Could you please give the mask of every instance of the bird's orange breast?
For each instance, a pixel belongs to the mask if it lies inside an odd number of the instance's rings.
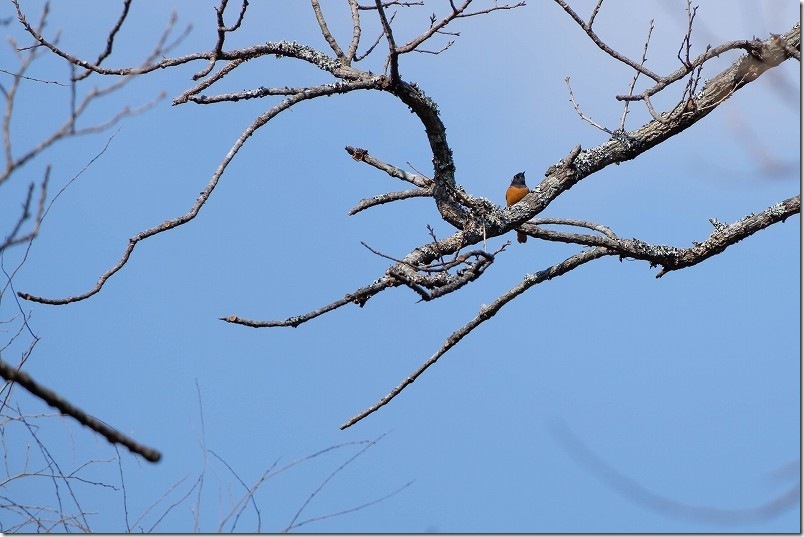
[[[526,187],[520,187],[511,185],[506,192],[506,200],[508,207],[520,201],[530,190]]]

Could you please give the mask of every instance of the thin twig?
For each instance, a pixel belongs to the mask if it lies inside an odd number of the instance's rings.
[[[581,111],[579,106],[575,100],[573,92],[570,83],[570,77],[566,77],[565,82],[568,88],[570,100],[576,112],[580,117],[580,118],[596,128],[605,132],[609,134],[613,134],[611,130],[597,123],[587,116]]]
[[[644,66],[647,59],[647,53],[651,36],[654,28],[654,21],[652,18],[649,23],[649,30],[646,38],[640,65]],[[630,101],[625,101],[623,111],[620,122],[619,129],[621,131],[625,131],[625,123],[628,111]],[[641,72],[635,70],[635,74],[629,87],[629,95],[633,95],[634,89]]]

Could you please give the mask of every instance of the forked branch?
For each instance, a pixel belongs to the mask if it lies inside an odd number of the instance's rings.
[[[345,429],[353,425],[386,405],[419,377],[427,369],[438,361],[442,356],[476,328],[495,315],[509,302],[535,285],[559,276],[595,259],[612,254],[603,248],[596,249],[580,253],[569,258],[562,262],[537,273],[526,275],[522,282],[499,297],[491,304],[487,306],[482,306],[477,315],[469,322],[451,334],[439,350],[434,354],[415,371],[376,403],[348,420],[340,428]]]

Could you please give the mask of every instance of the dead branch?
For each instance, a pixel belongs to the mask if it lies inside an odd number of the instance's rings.
[[[25,199],[23,203],[22,212],[11,230],[0,244],[0,256],[8,248],[29,242],[38,235],[40,225],[45,213],[45,205],[47,197],[47,187],[51,171],[51,167],[47,166],[42,180],[40,186],[40,191],[36,214],[34,215],[33,222],[29,231],[20,235],[23,224],[29,220],[32,215],[31,211],[33,202],[33,196],[35,184],[30,182]]]
[[[614,133],[611,130],[597,123],[589,117],[584,114],[581,110],[575,99],[570,82],[570,77],[565,77],[565,81],[569,94],[570,101],[574,109],[581,119],[585,121],[594,127],[598,129],[611,135]]]
[[[776,204],[758,214],[752,214],[732,224],[716,228],[706,241],[689,248],[679,250],[669,259],[664,259],[664,256],[656,256],[651,259],[646,259],[653,263],[661,258],[665,261],[654,263],[662,266],[662,270],[655,276],[659,278],[671,271],[677,270],[692,266],[722,252],[727,248],[763,229],[775,223],[783,222],[789,217],[801,213],[801,199],[798,195]],[[642,245],[636,244],[634,250],[640,250]]]
[[[76,128],[77,122],[97,100],[119,90],[131,81],[130,76],[103,88],[94,87],[85,94],[79,103],[73,102],[69,116],[60,127],[54,129],[52,133],[34,146],[18,155],[12,149],[10,126],[21,80],[32,80],[24,75],[38,56],[38,48],[30,48],[20,56],[20,67],[12,74],[15,78],[5,92],[6,104],[2,124],[2,132],[5,157],[5,167],[0,173],[0,184],[4,183],[19,168],[57,142],[68,138],[105,131],[120,123],[123,119],[146,112],[166,96],[161,94],[138,108],[125,107],[107,120],[84,127]],[[107,49],[99,57],[98,62],[102,62],[110,53],[114,38],[125,18],[128,8],[124,5],[124,11],[116,25],[109,34],[107,41]],[[173,25],[170,25],[148,59],[148,61],[166,49],[163,40]],[[78,82],[86,77],[82,75],[74,78],[69,85],[74,100]],[[30,29],[37,33],[44,27],[48,12],[46,8],[36,30]]]
[[[352,216],[360,212],[369,208],[397,201],[418,197],[432,197],[433,193],[430,187],[425,189],[413,189],[402,191],[391,192],[360,200],[358,204],[348,211],[347,215]]]
[[[524,6],[526,2],[519,2],[515,4],[497,5],[496,4],[492,7],[474,12],[465,12],[473,0],[465,0],[460,6],[456,6],[451,2],[452,11],[449,13],[438,22],[433,21],[429,29],[407,43],[397,48],[396,53],[402,54],[416,50],[422,44],[436,34],[440,32],[449,24],[454,20],[458,18],[487,14],[495,11],[515,9]]]
[[[428,188],[432,187],[434,183],[431,178],[420,175],[410,174],[402,169],[375,158],[369,154],[368,150],[346,146],[346,151],[351,155],[354,160],[364,162],[382,171],[386,172],[389,176],[403,180],[421,188]]]
[[[595,7],[588,23],[583,20],[564,0],[554,0],[585,32],[598,47],[613,58],[625,64],[655,81],[659,82],[662,78],[645,67],[621,54],[613,49],[608,45],[593,31],[592,26],[595,18],[603,2],[599,2]]]
[[[62,413],[73,418],[83,425],[104,436],[110,443],[123,445],[132,452],[140,455],[150,462],[158,462],[162,455],[155,450],[139,443],[68,402],[55,392],[41,385],[35,381],[27,374],[0,360],[0,377],[10,382],[15,382],[24,388],[36,397],[42,400]]]
[[[641,57],[640,65],[644,66],[647,59],[647,53],[654,26],[654,21],[652,18],[649,24],[648,34],[645,41],[642,58]],[[625,101],[623,111],[618,129],[620,131],[625,131],[625,124],[629,109],[629,105],[630,101]],[[635,74],[629,87],[629,95],[633,95],[634,90],[641,71],[635,71]]]
[[[14,0],[20,22],[39,44],[75,65],[101,75],[130,76],[198,61],[208,62],[193,86],[174,99],[174,103],[214,104],[248,99],[278,97],[283,99],[253,121],[232,145],[197,200],[186,213],[132,236],[118,263],[101,275],[95,287],[82,294],[57,300],[18,292],[21,298],[48,304],[65,304],[92,297],[126,263],[138,242],[192,221],[206,203],[233,158],[253,134],[279,114],[306,100],[364,90],[387,92],[411,110],[424,127],[433,160],[433,178],[412,174],[371,156],[366,149],[345,148],[351,156],[392,177],[414,184],[418,189],[386,193],[360,201],[350,214],[378,205],[415,197],[432,197],[442,219],[456,229],[451,235],[425,243],[400,258],[390,258],[394,264],[377,280],[321,308],[280,321],[248,320],[233,314],[221,320],[250,327],[296,326],[350,303],[362,306],[372,297],[389,288],[405,285],[423,300],[431,300],[457,290],[481,276],[496,255],[467,248],[517,229],[541,239],[593,247],[526,279],[483,309],[472,321],[452,334],[441,348],[413,374],[377,403],[342,426],[349,426],[386,404],[466,335],[527,289],[599,257],[614,255],[642,260],[663,268],[657,276],[698,263],[766,227],[781,221],[800,210],[800,197],[792,198],[731,225],[718,227],[706,241],[688,249],[646,244],[636,239],[622,240],[604,225],[565,219],[534,219],[558,197],[585,178],[609,166],[631,160],[694,125],[742,88],[795,54],[800,47],[800,25],[777,37],[728,42],[692,58],[689,43],[695,11],[689,8],[687,35],[678,54],[682,67],[663,77],[645,67],[651,24],[641,60],[632,60],[612,49],[592,29],[603,2],[598,1],[586,23],[562,0],[555,0],[605,53],[636,71],[627,96],[616,97],[626,102],[620,128],[614,131],[597,126],[611,135],[610,140],[590,149],[573,148],[560,162],[547,168],[543,179],[516,205],[503,208],[486,199],[469,195],[456,182],[456,167],[437,104],[417,85],[401,78],[399,56],[415,51],[435,35],[458,35],[446,28],[461,18],[520,7],[524,2],[468,12],[471,0],[449,4],[451,9],[440,19],[433,14],[427,29],[400,47],[392,26],[393,16],[385,12],[392,6],[407,6],[415,3],[376,0],[371,7],[348,0],[354,30],[346,53],[330,31],[319,0],[311,0],[319,29],[333,55],[303,44],[287,41],[267,42],[235,50],[223,50],[225,34],[239,26],[245,13],[246,1],[235,24],[227,28],[222,21],[227,1],[222,0],[218,9],[218,42],[212,50],[173,58],[150,58],[139,67],[112,69],[76,58],[45,39],[27,21]],[[301,87],[258,87],[236,92],[206,94],[220,81],[252,59],[271,55],[303,62],[330,78],[330,82]],[[361,33],[359,11],[376,11],[383,34],[364,56],[356,57]],[[700,87],[702,66],[711,59],[734,48],[749,51]],[[681,102],[665,111],[655,111],[649,97],[671,84],[687,78]],[[358,69],[352,65],[371,52],[383,37],[387,45],[386,75]],[[643,100],[654,119],[633,131],[625,131],[624,123],[629,101]],[[601,235],[540,229],[539,224],[560,224],[591,229]],[[647,75],[655,84],[640,94],[633,94],[638,76]],[[576,104],[570,90],[571,99],[581,117],[589,121]],[[219,61],[224,66],[212,72]]]
[[[121,14],[117,21],[107,36],[106,48],[100,53],[94,64],[99,65],[107,58],[111,55],[116,36],[127,18],[131,4],[131,0],[124,0]],[[91,72],[86,70],[83,74],[75,78],[76,81],[85,78],[91,74]]]
[[[380,292],[396,284],[390,277],[383,277],[368,286],[346,295],[341,299],[335,301],[323,307],[305,314],[289,318],[283,321],[256,321],[241,318],[235,315],[226,316],[219,319],[234,324],[240,324],[246,326],[255,328],[268,327],[297,327],[301,324],[326,313],[349,303],[353,303],[363,307],[368,300]]]
[[[707,85],[696,97],[694,107],[684,107],[683,113],[678,114],[676,109],[665,115],[666,121],[654,120],[634,131],[616,134],[612,139],[594,148],[583,150],[577,147],[564,159],[557,164],[548,168],[545,179],[523,198],[522,202],[501,211],[497,208],[483,214],[474,226],[468,226],[451,236],[416,249],[404,258],[405,264],[398,264],[394,269],[405,278],[410,266],[426,265],[440,255],[454,253],[466,245],[476,244],[488,237],[499,236],[520,226],[542,211],[558,196],[586,177],[612,164],[630,160],[691,126],[703,118],[748,82],[746,77],[750,71],[751,80],[755,80],[772,66],[764,65],[764,69],[753,69],[747,72],[746,62],[753,67],[753,57],[746,55],[739,59],[730,67],[711,79]],[[631,248],[629,252],[643,256],[627,255],[651,261],[662,260],[658,265],[672,267],[676,262],[666,256],[663,250],[653,250],[648,257],[637,248]],[[777,44],[775,55],[769,51],[764,55],[768,60],[780,63],[787,57]],[[799,34],[797,25],[783,37],[799,47]],[[282,326],[274,321],[262,322],[251,322],[250,326]],[[762,44],[773,47],[777,40],[771,37]],[[742,240],[743,235],[732,235],[733,242]],[[759,229],[749,226],[743,229],[753,233]],[[745,72],[744,76],[736,77],[736,72]]]
[[[492,317],[509,302],[533,286],[559,276],[595,259],[612,254],[604,248],[596,249],[574,255],[562,262],[537,273],[526,275],[522,282],[499,297],[488,306],[482,306],[477,316],[449,336],[443,346],[415,371],[407,377],[395,388],[375,404],[356,415],[340,426],[342,430],[353,425],[381,408],[402,392],[405,388],[411,384],[428,368],[437,362],[442,356],[476,328]]]
[[[319,0],[311,0],[312,5],[321,33],[336,56],[339,60],[343,61],[347,58],[330,31],[327,25],[322,11],[320,5]]]
[[[690,248],[682,248],[664,245],[652,245],[637,239],[619,239],[609,228],[586,222],[580,222],[562,219],[538,219],[522,225],[522,230],[532,237],[554,242],[569,243],[592,247],[603,247],[622,258],[628,258],[650,262],[651,267],[659,266],[663,268],[655,277],[660,278],[669,272],[690,267],[724,251],[744,239],[776,223],[783,222],[789,217],[800,213],[801,207],[800,194],[776,204],[757,214],[751,214],[729,225],[718,224],[708,238]],[[605,236],[577,234],[541,229],[535,224],[553,224],[576,225],[600,231]]]

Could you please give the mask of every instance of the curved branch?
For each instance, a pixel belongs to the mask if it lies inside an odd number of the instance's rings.
[[[143,231],[129,239],[129,243],[119,261],[99,278],[95,286],[83,294],[56,299],[52,299],[21,292],[17,294],[23,299],[51,305],[62,305],[83,300],[99,292],[108,280],[126,264],[137,243],[156,234],[178,227],[194,219],[211,194],[231,160],[253,133],[281,112],[304,100],[362,89],[388,89],[389,84],[386,77],[374,76],[366,79],[330,84],[303,89],[289,97],[256,119],[241,135],[214,173],[211,179],[189,211],[183,215]],[[398,86],[398,91],[406,97],[401,100],[412,103],[428,127],[428,132],[432,134],[432,143],[434,150],[445,162],[440,169],[449,171],[446,177],[454,184],[454,165],[451,151],[445,142],[445,129],[439,118],[435,104],[423,95],[418,88],[401,82]],[[464,212],[458,202],[459,197],[455,188],[450,186],[442,173],[442,186],[439,197],[437,184],[433,188],[437,202],[451,218],[453,222],[460,223],[456,213],[462,216]]]
[[[432,197],[433,193],[431,188],[425,189],[413,189],[402,191],[391,192],[375,196],[371,198],[362,199],[357,205],[348,211],[347,215],[352,216],[364,210],[377,206],[393,202],[416,197]]]
[[[446,128],[440,118],[437,105],[416,85],[401,81],[388,89],[395,95],[417,115],[424,126],[433,156],[434,176],[434,196],[438,210],[445,220],[459,229],[463,228],[469,216],[460,203],[459,197],[455,195],[456,190],[455,175],[455,166],[451,149],[447,143]]]
[[[242,133],[213,174],[210,180],[188,212],[174,219],[168,220],[157,226],[145,230],[130,238],[127,246],[118,262],[101,276],[94,287],[82,294],[63,298],[53,299],[20,292],[17,293],[20,298],[35,302],[52,305],[63,305],[83,300],[97,294],[109,279],[127,263],[136,245],[141,241],[158,234],[178,227],[194,219],[209,198],[229,164],[251,135],[280,113],[305,100],[374,86],[376,81],[370,80],[347,83],[327,85],[306,89],[289,97],[260,116]]]
[[[590,473],[635,504],[643,506],[663,514],[694,520],[704,521],[708,523],[733,525],[739,523],[750,523],[775,517],[780,513],[799,504],[800,500],[800,481],[771,500],[755,506],[740,508],[729,508],[701,506],[675,500],[661,495],[645,487],[636,480],[621,472],[597,454],[569,429],[564,421],[555,421],[550,426],[551,431],[564,447],[570,456],[586,469]]]
[[[41,45],[47,48],[57,55],[63,58],[72,64],[99,74],[114,75],[127,75],[147,73],[159,69],[176,65],[180,65],[198,59],[210,59],[211,53],[193,54],[184,56],[179,58],[165,59],[157,63],[147,63],[146,65],[135,68],[115,69],[104,68],[99,65],[82,60],[63,51],[47,40],[36,30],[28,23],[19,6],[18,0],[11,0],[16,9],[19,22],[20,22],[28,33]]]

